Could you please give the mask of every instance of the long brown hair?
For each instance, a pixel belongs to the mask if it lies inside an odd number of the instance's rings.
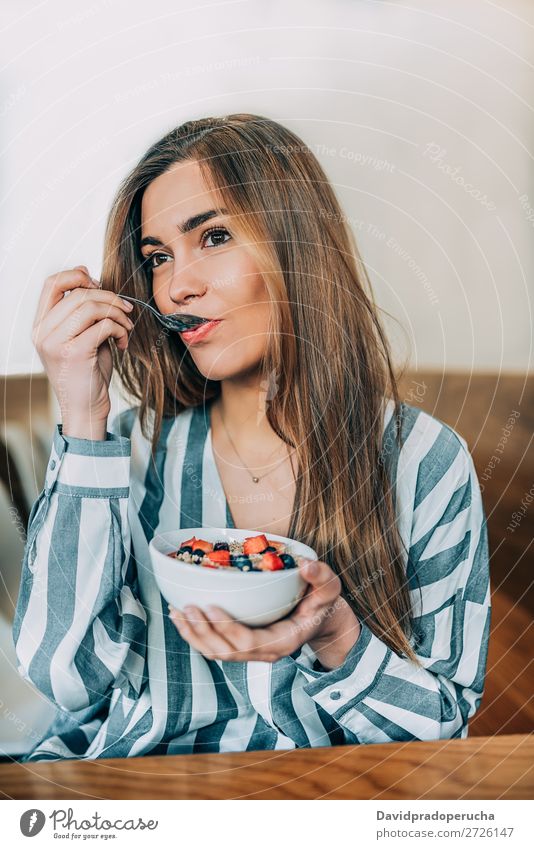
[[[295,449],[298,466],[295,501],[289,535],[312,546],[341,578],[344,597],[361,620],[395,652],[417,660],[410,643],[411,610],[402,541],[396,523],[392,484],[384,458],[383,421],[386,400],[394,401],[395,438],[400,446],[400,403],[396,377],[367,272],[330,182],[312,151],[291,130],[265,117],[248,113],[187,121],[154,143],[119,187],[107,224],[102,279],[104,288],[146,299],[151,295],[151,274],[139,251],[142,194],[150,182],[180,160],[197,160],[206,183],[227,207],[233,229],[254,253],[272,303],[267,349],[261,362],[262,378],[269,383],[275,374],[276,390],[267,407],[267,419],[277,435]],[[139,415],[143,435],[151,440],[154,453],[161,433],[162,418],[217,397],[221,382],[208,380],[199,371],[179,335],[162,332],[145,309],[123,356],[112,346],[114,367],[127,392],[140,402]]]

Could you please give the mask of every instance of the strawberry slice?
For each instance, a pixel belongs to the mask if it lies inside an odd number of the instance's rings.
[[[211,562],[219,565],[226,566],[231,566],[230,551],[226,550],[218,550],[216,551],[211,551],[207,556]]]
[[[262,553],[268,545],[267,537],[263,534],[252,537],[246,538],[243,544],[243,553],[246,555]]]
[[[194,550],[196,546],[196,537],[193,537],[183,542],[182,541],[181,548],[186,547],[190,547]]]
[[[212,552],[214,547],[212,543],[201,539],[195,539],[195,545],[193,546],[193,550],[198,549],[202,550],[206,554]]]
[[[279,570],[284,568],[284,564],[280,557],[273,552],[268,552],[263,555],[262,560],[257,563],[257,568],[267,571],[274,571]]]
[[[277,554],[284,553],[286,548],[286,544],[282,542],[270,540],[268,540],[268,546],[275,548]]]

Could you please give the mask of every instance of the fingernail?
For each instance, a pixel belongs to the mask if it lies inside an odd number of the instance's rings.
[[[121,300],[125,307],[130,310],[133,309],[133,305],[128,301],[122,298],[121,299]]]

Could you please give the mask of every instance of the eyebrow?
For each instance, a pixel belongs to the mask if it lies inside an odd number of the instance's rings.
[[[223,208],[219,210],[213,209],[195,215],[176,225],[180,233],[183,234],[190,232],[208,220],[216,216],[226,214],[227,210]],[[157,246],[164,246],[163,242],[157,238],[152,236],[146,236],[140,242],[139,247],[141,248],[146,245]]]

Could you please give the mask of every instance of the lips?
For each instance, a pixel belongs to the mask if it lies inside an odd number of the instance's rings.
[[[195,343],[202,340],[216,327],[220,324],[222,320],[213,319],[208,322],[203,324],[192,330],[184,331],[180,334],[183,340],[188,343]]]

